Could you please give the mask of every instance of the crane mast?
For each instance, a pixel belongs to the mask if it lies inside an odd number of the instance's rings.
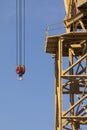
[[[66,15],[64,19],[64,25],[66,29],[66,32],[62,34],[58,35],[50,35],[49,36],[48,29],[46,33],[45,48],[46,53],[50,53],[54,56],[55,64],[55,130],[86,130],[87,128],[87,0],[64,0]]]

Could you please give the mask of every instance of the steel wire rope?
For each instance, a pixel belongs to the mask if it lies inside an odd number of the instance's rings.
[[[23,7],[23,40],[24,44],[23,42],[24,52],[24,67],[25,65],[25,0],[23,2],[24,6]]]
[[[21,1],[23,0],[16,0],[16,65],[20,64],[21,65],[23,61],[24,66],[25,64],[25,0]]]
[[[22,64],[22,0],[19,0],[19,60],[21,66]]]
[[[46,29],[47,28],[48,30],[52,30],[49,28],[53,28],[53,26],[63,24],[63,21],[56,23],[47,25]],[[55,26],[55,28],[56,28],[56,27]],[[58,28],[58,27],[57,26],[57,28]]]
[[[18,64],[18,0],[16,0],[16,67]]]
[[[56,27],[54,28],[49,29],[49,31],[59,30],[57,29],[61,30],[59,29],[65,29],[65,27]]]
[[[47,26],[51,26],[59,24],[64,23],[63,19],[62,21],[50,24]]]
[[[19,0],[19,64],[22,65],[22,0]]]

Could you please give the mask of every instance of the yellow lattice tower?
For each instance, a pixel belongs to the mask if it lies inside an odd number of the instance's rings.
[[[64,24],[66,28],[66,33],[58,35],[49,36],[47,31],[46,33],[45,48],[46,53],[49,53],[53,55],[55,60],[55,130],[86,130],[87,128],[87,0],[65,0],[66,16],[64,19]],[[84,124],[84,129],[83,127]]]

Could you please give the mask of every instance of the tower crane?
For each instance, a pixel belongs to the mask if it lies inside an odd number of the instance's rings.
[[[87,128],[87,0],[64,0],[66,15],[64,19],[64,25],[66,29],[66,32],[62,34],[58,35],[49,35],[48,31],[46,32],[45,49],[46,53],[49,53],[53,55],[55,60],[55,130],[86,130]]]
[[[21,80],[23,79],[23,76],[25,72],[25,0],[16,0],[16,72],[18,75],[18,79]]]

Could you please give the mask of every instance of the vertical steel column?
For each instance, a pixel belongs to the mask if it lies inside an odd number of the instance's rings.
[[[86,58],[86,76],[87,74],[87,56]],[[86,54],[87,52],[87,40],[86,43],[85,47],[86,45]],[[86,80],[86,82],[87,82],[87,81]]]
[[[59,86],[58,95],[59,101],[58,99],[59,113],[59,129],[57,130],[62,130],[62,88],[61,84],[62,78],[61,80],[62,70],[62,43],[61,38],[58,43],[58,58],[59,56],[58,61],[58,68],[59,72],[58,81],[59,82],[58,84]]]
[[[73,81],[70,82],[72,82],[70,86],[70,106],[71,108],[74,104],[74,94],[72,93],[73,85]],[[70,67],[73,63],[73,56],[72,51],[73,51],[70,47],[69,49],[69,65]],[[75,115],[74,114],[74,109],[72,109],[72,111],[70,113],[71,116]],[[73,75],[73,69],[71,69],[69,73],[72,75]],[[72,125],[72,129],[74,130],[75,128],[73,123],[70,125]]]
[[[58,103],[58,86],[59,88],[58,83],[58,74],[59,76],[58,71],[58,51],[56,51],[55,60],[55,82],[54,95],[55,96],[54,99],[54,105],[55,109],[54,107],[54,112],[55,116],[54,114],[55,120],[55,124],[54,122],[55,126],[54,124],[54,130],[58,130],[59,124],[58,119],[59,115],[59,111],[57,110],[59,110]]]

